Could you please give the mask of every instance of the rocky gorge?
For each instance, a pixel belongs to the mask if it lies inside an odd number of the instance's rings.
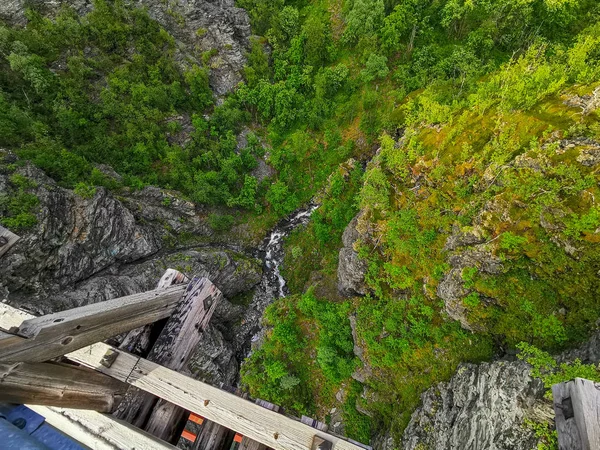
[[[599,364],[600,354],[598,333],[579,348],[563,351],[596,331],[600,228],[597,200],[600,134],[597,124],[600,87],[579,85],[526,108],[496,102],[494,95],[511,82],[474,89],[484,71],[475,72],[468,100],[483,103],[481,110],[467,102],[441,105],[427,96],[402,100],[410,65],[400,67],[385,79],[396,57],[371,54],[365,70],[361,59],[340,62],[335,51],[320,44],[332,39],[344,50],[342,3],[296,7],[287,2],[216,0],[123,0],[125,4],[144,9],[161,26],[153,29],[162,47],[147,47],[175,63],[164,70],[198,75],[183,89],[168,90],[188,82],[184,75],[156,90],[151,71],[126,87],[150,106],[176,91],[191,99],[195,84],[205,83],[206,109],[165,109],[161,115],[149,108],[139,129],[137,110],[126,102],[106,105],[107,126],[88,149],[86,134],[70,139],[96,120],[96,110],[79,117],[64,99],[77,90],[66,90],[46,103],[61,113],[27,131],[39,141],[33,152],[22,137],[0,147],[0,221],[22,237],[0,260],[0,300],[40,315],[152,289],[166,268],[209,278],[225,295],[185,371],[211,384],[265,389],[262,398],[330,423],[330,430],[370,444],[377,450],[532,449],[547,443],[538,431],[553,432],[553,411],[542,380],[535,377],[531,365],[515,356],[523,341],[558,354],[557,362]],[[52,19],[67,5],[80,17],[94,8],[93,0],[5,0],[0,6],[0,20],[18,28],[27,23],[29,6]],[[36,110],[25,91],[32,76],[17,63],[41,61],[32,38],[31,55],[16,48],[0,92],[0,106],[19,68],[25,77],[14,95],[27,115]],[[103,150],[104,132],[111,133],[123,117],[113,111],[127,108],[132,117],[121,132],[132,140],[113,140],[115,164],[88,157]],[[83,100],[111,96],[99,67],[112,57],[110,45],[101,58],[90,58],[88,74],[98,88]],[[73,141],[96,181],[68,176],[80,167],[68,156]],[[69,87],[67,60],[61,52],[46,70]],[[128,43],[121,50],[122,64],[110,76],[126,71],[137,55]],[[541,49],[516,79],[525,80],[541,63]],[[75,69],[81,56],[97,55],[83,43],[69,57]],[[46,139],[56,120],[65,121],[64,133],[52,143]],[[53,157],[67,160],[55,180],[39,167],[55,168]],[[248,384],[244,379],[244,361],[258,375]],[[273,27],[262,26],[263,37],[255,36],[257,17]],[[511,60],[500,73],[503,77],[520,66]],[[132,168],[143,159],[148,180]],[[165,127],[161,131],[136,139],[155,124]],[[0,47],[9,42],[7,28],[0,28]],[[35,160],[48,147],[50,157]],[[334,25],[334,37],[329,36],[329,17]],[[137,45],[145,48],[143,31]]]
[[[260,322],[265,306],[284,294],[285,285],[277,269],[283,258],[281,240],[295,227],[306,223],[315,207],[300,211],[277,226],[258,247],[232,244],[230,239],[211,230],[201,212],[189,202],[178,199],[175,193],[153,188],[118,196],[99,189],[92,198],[84,198],[58,185],[34,167],[26,164],[15,172],[30,180],[32,190],[40,200],[37,227],[22,235],[22,240],[4,256],[0,268],[0,284],[3,300],[36,313],[48,313],[152,289],[165,268],[173,267],[189,275],[208,276],[226,295],[187,368],[193,376],[214,384],[236,385],[240,364],[253,345],[259,345],[261,331]],[[373,443],[374,448],[383,450],[402,449],[532,449],[537,441],[533,431],[523,426],[526,418],[552,418],[552,406],[543,398],[544,389],[540,380],[532,378],[529,365],[521,361],[504,360],[491,363],[462,365],[451,380],[430,389],[422,395],[422,405],[414,413],[400,441],[389,435],[378,435]],[[358,236],[355,218],[348,227],[340,254],[339,290],[356,295],[364,290],[364,267],[357,257],[353,245]],[[596,336],[585,345],[562,355],[561,361],[573,361],[576,357],[587,363],[598,363],[600,359],[598,340]],[[176,233],[192,233],[206,242],[202,244],[177,243]],[[0,176],[0,186],[4,195],[10,193],[9,175],[4,171]],[[364,383],[366,365],[355,376]],[[362,357],[361,343],[355,342],[355,352]],[[4,163],[15,158],[5,153]]]
[[[296,227],[307,223],[315,205],[299,211],[283,221],[262,241],[256,243],[236,242],[236,229],[227,234],[215,233],[208,224],[206,215],[189,202],[178,198],[176,193],[150,187],[138,192],[130,192],[117,196],[101,188],[91,198],[85,198],[59,186],[35,167],[27,164],[13,172],[28,180],[29,189],[39,200],[36,228],[22,234],[20,242],[4,256],[0,268],[0,287],[3,301],[38,314],[49,313],[107,300],[153,289],[158,279],[167,268],[174,268],[190,276],[208,277],[223,293],[224,298],[189,365],[190,372],[201,379],[214,384],[234,385],[238,382],[239,366],[250,350],[252,343],[260,340],[262,314],[267,305],[285,294],[285,282],[278,271],[283,258],[282,239]],[[11,195],[9,174],[0,172],[0,195]],[[181,235],[194,237],[194,242],[178,240]],[[14,157],[4,154],[5,161],[14,161]]]

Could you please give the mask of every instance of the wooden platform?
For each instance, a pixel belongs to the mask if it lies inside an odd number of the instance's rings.
[[[149,308],[140,308],[139,296],[125,301],[119,299],[38,318],[5,304],[0,304],[0,325],[5,331],[0,337],[0,360],[12,361],[23,356],[36,362],[56,357],[60,352],[55,343],[70,338],[62,347],[66,358],[114,379],[146,392],[235,432],[260,445],[278,450],[310,450],[318,448],[316,443],[329,442],[333,448],[340,450],[360,450],[371,447],[359,445],[306,424],[225,391],[193,379],[164,366],[100,342],[88,345],[91,336],[104,338],[109,332],[101,332],[101,327],[91,319],[96,316],[104,320],[109,317],[119,325],[110,326],[110,331],[123,332],[165,315],[164,311],[173,311],[175,307],[171,297],[182,294],[186,286],[145,293],[145,297],[153,306]],[[68,423],[71,419],[65,419],[65,415],[69,416],[90,414],[100,420],[97,412],[67,413],[51,408],[46,410],[57,422]],[[118,433],[129,433],[115,419],[103,417]],[[52,337],[48,346],[51,350],[44,359],[44,335]],[[129,323],[117,314],[116,310],[127,311]],[[11,329],[18,329],[21,335],[16,336],[5,332]],[[158,308],[156,298],[162,298],[164,309]],[[8,351],[3,353],[2,341]],[[165,442],[163,447],[152,448],[171,448]],[[39,341],[32,347],[31,342]]]

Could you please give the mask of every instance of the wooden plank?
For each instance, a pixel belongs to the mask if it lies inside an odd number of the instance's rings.
[[[301,422],[308,425],[312,427],[326,432],[328,429],[328,425],[315,419],[304,415],[302,415],[301,420]]]
[[[20,337],[1,329],[0,330],[0,347],[5,346],[12,346],[20,344],[26,339],[21,337]]]
[[[200,341],[202,334],[222,296],[221,292],[206,278],[200,279],[196,278],[189,283],[185,293],[161,333],[147,359],[172,370],[179,371],[185,368],[196,347]],[[144,429],[154,435],[168,442],[176,443],[181,433],[187,414],[185,410],[179,407],[145,392],[132,388],[128,393],[116,412],[116,416]]]
[[[150,323],[130,331],[125,337],[119,346],[119,348],[138,355],[145,357],[151,348],[152,344],[151,336],[156,323]],[[173,285],[189,283],[189,278],[182,273],[174,269],[168,268],[159,281],[156,289],[158,290],[167,288]]]
[[[24,321],[19,329],[18,335],[29,338],[18,342],[0,340],[0,361],[9,362],[41,362],[57,357],[148,323],[169,316],[174,309],[181,295],[185,290],[185,286],[174,286],[163,290],[146,292],[77,308]]]
[[[86,369],[71,366],[47,363],[0,363],[0,401],[11,403],[26,403],[73,408],[88,409],[103,412],[112,412],[121,400],[127,389],[127,385],[111,377]]]
[[[175,447],[152,436],[136,428],[125,422],[117,420],[111,416],[92,411],[50,407],[34,405],[26,405],[31,409],[44,417],[48,423],[64,433],[72,437],[79,442],[94,450],[177,450]]]
[[[19,329],[19,335],[29,338],[44,337],[49,337],[69,331],[79,330],[85,326],[89,327],[112,326],[111,321],[121,322],[127,320],[138,322],[142,324],[170,316],[181,296],[185,291],[185,286],[172,286],[165,289],[148,291],[67,310],[24,321]]]
[[[558,384],[552,387],[556,417],[556,426],[558,433],[559,450],[593,450],[600,449],[600,384],[581,378],[576,378],[571,381]]]
[[[216,422],[228,428],[277,450],[310,450],[314,434],[333,443],[334,450],[359,450],[370,447],[356,444],[312,428],[293,419],[261,407],[251,402],[138,357],[118,350],[104,343],[98,343],[66,355],[69,359],[125,382],[158,396],[209,420]],[[109,368],[101,364],[102,359],[108,350],[120,352],[118,358]],[[0,315],[0,327],[6,327],[3,319],[5,315]]]
[[[305,450],[310,449],[314,434],[334,443],[334,448],[338,450],[359,450],[365,448],[337,437],[312,428],[293,419],[263,408],[249,401],[158,365],[152,362],[128,354],[122,353],[117,360],[124,356],[129,366],[136,358],[137,361],[130,376],[121,380],[164,399],[205,418],[220,424],[241,434],[275,449],[288,450]],[[98,358],[87,352],[78,351],[70,355],[76,361],[94,368],[103,373],[113,376],[119,376],[119,373],[101,365]],[[96,344],[108,349],[107,344]]]
[[[245,436],[244,436],[240,445],[239,450],[265,450],[268,448],[264,444],[254,441]],[[273,411],[278,412],[280,408],[279,406],[265,401],[261,399],[256,399],[255,403],[260,406]]]
[[[245,436],[244,436],[240,445],[239,450],[265,450],[268,448],[263,444],[258,442],[250,439]]]
[[[578,428],[574,419],[570,391],[570,382],[565,382],[552,386],[553,398],[555,414],[555,424],[558,434],[559,449],[564,450],[568,449],[581,450],[582,446]]]
[[[4,227],[0,226],[0,257],[1,257],[21,238]]]
[[[205,421],[200,432],[192,446],[192,450],[227,450],[231,447],[235,434],[235,432],[212,421]]]

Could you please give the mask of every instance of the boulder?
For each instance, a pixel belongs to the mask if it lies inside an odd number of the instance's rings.
[[[441,383],[422,394],[422,405],[414,412],[402,438],[402,448],[406,450],[428,449],[433,450],[467,449],[472,450],[515,450],[536,448],[537,439],[533,430],[523,425],[529,411],[543,404],[551,409],[553,405],[543,402],[544,388],[541,380],[530,377],[530,366],[522,361],[509,362],[505,361],[479,364],[462,364],[448,383]]]
[[[462,275],[463,269],[471,267],[476,268],[481,272],[488,274],[500,274],[503,268],[501,260],[492,254],[481,245],[478,247],[471,247],[457,253],[451,255],[448,260],[452,268],[447,272],[437,288],[437,295],[444,300],[446,312],[452,319],[459,320],[464,329],[473,330],[477,327],[470,323],[467,317],[467,308],[463,305],[463,300],[471,291],[466,288]],[[445,247],[453,247],[457,238],[450,238]],[[493,302],[493,299],[482,299],[489,303]]]
[[[360,235],[356,228],[358,221],[358,215],[349,224],[346,228],[342,236],[343,246],[339,253],[338,278],[338,290],[341,295],[348,297],[359,295],[364,295],[368,292],[365,283],[365,274],[367,269],[367,265],[365,261],[359,258],[358,253],[354,247],[357,240],[359,239]]]
[[[228,386],[234,386],[237,380],[239,369],[239,365],[230,342],[226,341],[220,331],[214,325],[209,325],[203,333],[202,337],[189,362],[187,368],[195,378],[208,383],[214,386],[218,386],[222,383]]]

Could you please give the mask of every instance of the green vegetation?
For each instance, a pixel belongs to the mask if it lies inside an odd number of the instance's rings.
[[[599,367],[593,364],[582,364],[580,360],[576,360],[572,363],[564,363],[558,364],[555,359],[549,354],[529,344],[522,342],[516,346],[520,351],[518,355],[519,359],[524,360],[532,366],[532,376],[542,379],[547,390],[546,395],[547,399],[552,399],[552,394],[551,387],[556,384],[571,380],[578,377],[588,379],[592,381],[600,381],[600,371]]]
[[[311,290],[301,296],[286,298],[273,305],[269,306],[265,314],[265,320],[272,328],[265,342],[242,368],[242,380],[249,388],[252,395],[261,398],[277,398],[281,405],[298,414],[312,414],[316,412],[313,398],[317,396],[330,400],[335,394],[334,388],[339,382],[348,378],[356,365],[355,357],[352,352],[353,344],[350,326],[346,319],[351,306],[349,302],[341,303],[334,303],[316,298]],[[307,328],[311,334],[305,337]]]
[[[115,184],[93,166],[100,163],[110,164],[123,177],[125,185],[136,188],[151,184],[179,190],[198,203],[213,204],[231,203],[253,209],[255,192],[246,187],[255,179],[246,175],[256,164],[251,148],[236,152],[235,134],[248,116],[233,98],[215,108],[208,84],[208,68],[195,66],[184,70],[174,62],[175,40],[142,10],[125,7],[121,1],[96,0],[94,9],[83,18],[66,8],[54,21],[29,11],[27,28],[0,27],[0,145],[13,147],[19,156],[31,160],[64,186],[78,188],[79,193],[83,193],[81,182],[115,188]],[[182,144],[177,138],[185,120],[190,120],[193,131],[190,141]],[[202,114],[211,112],[211,118],[207,121]]]
[[[227,215],[209,214],[208,221],[209,225],[213,230],[218,232],[229,231],[235,223],[235,219],[232,215]]]
[[[13,173],[9,179],[10,183],[10,187],[15,190],[7,192],[0,192],[0,223],[10,229],[17,230],[24,230],[33,227],[37,222],[35,214],[36,208],[39,204],[39,200],[35,194],[30,192],[36,186],[30,179],[17,173]]]
[[[543,381],[546,389],[545,397],[552,401],[552,394],[551,387],[556,384],[571,380],[578,377],[587,379],[593,381],[600,381],[600,369],[595,365],[582,364],[580,360],[576,360],[572,363],[564,363],[558,364],[554,358],[549,354],[537,348],[526,343],[522,342],[516,346],[520,351],[517,358],[527,361],[532,367],[532,376],[539,378]],[[553,450],[558,449],[557,432],[553,429],[552,424],[543,422],[535,422],[527,419],[525,425],[534,430],[536,435],[540,440],[538,446],[538,450]]]
[[[600,8],[593,1],[495,0],[484,2],[371,0],[270,2],[243,0],[257,30],[264,35],[272,50],[270,67],[260,57],[259,41],[254,42],[245,84],[238,91],[239,100],[266,129],[273,145],[271,160],[280,175],[267,194],[267,201],[282,215],[329,185],[348,157],[365,162],[375,155],[363,176],[359,193],[351,185],[324,199],[311,225],[289,237],[284,272],[293,293],[314,292],[356,317],[356,338],[370,374],[365,383],[372,397],[352,396],[354,380],[329,377],[324,391],[345,391],[344,408],[371,425],[347,430],[352,437],[363,439],[369,427],[402,431],[423,390],[451,376],[459,362],[489,359],[498,349],[514,348],[521,340],[553,352],[586,338],[600,312],[598,289],[598,169],[576,161],[585,144],[563,145],[560,139],[600,139],[597,112],[583,113],[568,100],[591,94],[600,82]],[[342,300],[336,292],[337,251],[344,226],[360,207],[358,251],[368,266],[366,281],[371,294],[359,299]],[[473,261],[460,267],[462,316],[474,333],[450,318],[437,290],[452,268],[450,254],[468,252],[472,244],[450,251],[445,247],[450,234],[471,232],[480,243]],[[292,360],[288,353],[275,352],[275,332],[268,335],[262,352],[252,356],[244,379],[252,392],[262,392],[263,381],[247,376],[263,364]],[[292,363],[293,370],[319,377],[324,371],[315,355]],[[328,324],[312,325],[301,320],[296,335],[310,345]],[[338,401],[314,392],[311,405],[322,413]],[[283,314],[305,302],[299,295],[271,306]],[[355,408],[357,402],[372,413],[374,418],[363,417]],[[286,404],[277,392],[270,391],[270,400]],[[312,43],[313,34],[328,37]],[[280,323],[270,320],[275,331]]]
[[[153,184],[178,190],[197,203],[246,210],[240,218],[231,212],[208,215],[208,224],[218,234],[247,219],[252,233],[315,198],[322,204],[307,227],[289,236],[283,271],[293,295],[268,307],[265,320],[269,327],[263,344],[242,367],[243,382],[251,394],[324,420],[333,406],[342,409],[350,437],[366,441],[371,433],[384,428],[399,436],[424,390],[451,376],[461,361],[480,361],[525,342],[544,351],[557,351],[585,339],[600,314],[598,270],[600,266],[600,197],[598,164],[581,164],[583,152],[598,150],[589,142],[600,141],[597,105],[586,105],[600,86],[600,6],[593,0],[237,0],[249,13],[256,38],[252,39],[243,83],[217,107],[207,86],[213,49],[197,55],[203,66],[175,64],[175,40],[143,11],[126,7],[119,1],[97,0],[94,11],[82,18],[65,9],[53,22],[30,11],[27,28],[0,27],[0,142],[85,198],[94,195],[96,187],[120,188],[94,165],[111,164],[131,189]],[[355,248],[366,264],[367,296],[348,300],[338,296],[336,274],[343,230],[359,211]],[[14,197],[0,197],[1,222],[15,228],[34,225],[36,201],[21,179],[10,179]],[[557,367],[530,346],[522,348],[541,375],[563,377],[589,370],[582,366]],[[277,174],[261,182],[251,175],[259,157],[267,156],[261,141],[269,145],[268,161]],[[236,136],[244,124],[251,128],[246,148],[238,149]],[[445,301],[438,293],[447,282],[453,282],[455,298]],[[470,236],[466,243],[448,247],[449,237]],[[364,384],[350,378],[355,370],[363,371]],[[193,129],[188,139],[179,139],[189,124]],[[362,361],[354,356],[354,345],[360,348]]]

